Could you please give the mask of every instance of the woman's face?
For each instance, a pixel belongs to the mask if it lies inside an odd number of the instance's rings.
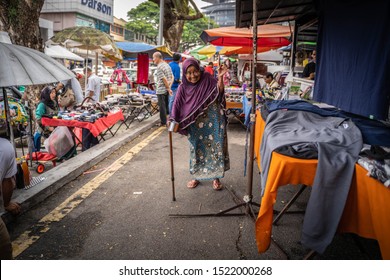
[[[186,75],[187,80],[192,83],[196,83],[200,80],[200,76],[201,74],[199,70],[194,66],[191,66],[187,68]]]
[[[55,88],[51,91],[50,96],[51,100],[55,101],[56,97],[56,89]]]

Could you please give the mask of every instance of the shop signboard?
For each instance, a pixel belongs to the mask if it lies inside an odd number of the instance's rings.
[[[95,0],[80,0],[82,5],[87,6],[87,7],[95,10],[104,14],[106,14],[111,16],[112,12],[112,7],[102,2]]]

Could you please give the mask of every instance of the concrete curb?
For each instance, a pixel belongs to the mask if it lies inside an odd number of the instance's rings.
[[[158,114],[143,121],[136,127],[132,127],[128,130],[107,140],[68,160],[56,167],[42,174],[46,179],[37,185],[27,190],[21,189],[15,189],[14,191],[12,200],[18,203],[22,206],[22,211],[25,212],[44,200],[59,189],[79,176],[84,172],[101,161],[122,146],[126,144],[153,127],[160,121]],[[0,215],[6,222],[15,219],[9,212],[2,212]]]

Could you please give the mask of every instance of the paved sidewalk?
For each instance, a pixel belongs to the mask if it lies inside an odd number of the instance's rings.
[[[34,186],[26,190],[24,189],[15,189],[13,195],[12,199],[17,202],[22,206],[22,211],[25,212],[39,203],[43,201],[63,186],[78,177],[84,172],[102,160],[122,146],[131,141],[138,136],[151,128],[159,122],[159,116],[157,114],[140,122],[135,121],[128,129],[123,125],[116,135],[83,152],[72,158],[41,174],[41,176],[45,177],[45,180]],[[13,219],[12,215],[4,212],[0,214],[2,216],[6,223]]]

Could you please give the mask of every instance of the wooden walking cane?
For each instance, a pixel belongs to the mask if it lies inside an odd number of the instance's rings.
[[[175,194],[174,177],[174,172],[173,155],[172,137],[172,131],[169,131],[169,135],[170,153],[170,157],[171,169],[171,173],[172,191],[172,200],[175,201],[176,201]]]

